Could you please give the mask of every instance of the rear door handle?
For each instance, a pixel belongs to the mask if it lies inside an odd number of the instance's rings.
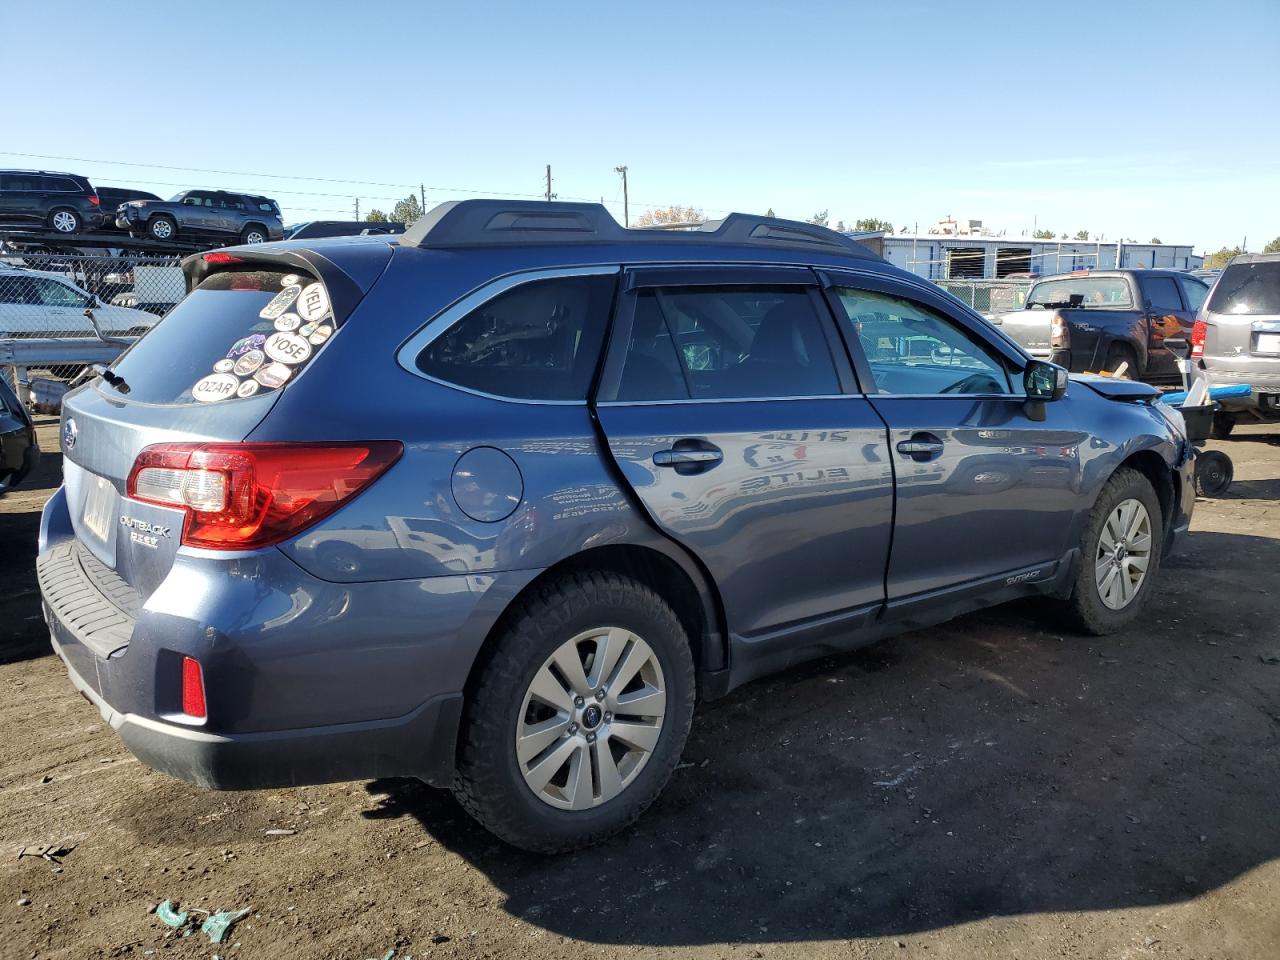
[[[682,474],[693,473],[709,469],[723,461],[723,454],[720,449],[704,441],[693,439],[682,439],[673,444],[671,449],[655,451],[651,459],[655,466],[672,467]]]
[[[900,454],[917,462],[925,462],[938,456],[944,451],[944,445],[940,439],[930,433],[916,433],[909,440],[900,441],[895,447]]]

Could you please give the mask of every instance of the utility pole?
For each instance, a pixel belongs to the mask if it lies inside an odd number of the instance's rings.
[[[628,185],[628,167],[625,165],[615,166],[615,171],[621,175],[623,188],[624,200],[624,227],[629,227],[629,208]]]
[[[358,223],[360,220],[360,208],[359,199],[355,197],[355,219]]]
[[[424,186],[420,181],[420,190],[419,199],[421,212],[425,215],[425,190]]]
[[[546,187],[545,196],[547,201],[549,202],[557,197],[558,195],[552,192],[552,183],[551,164],[546,164]]]

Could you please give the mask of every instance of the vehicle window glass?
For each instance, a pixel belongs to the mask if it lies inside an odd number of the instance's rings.
[[[1147,277],[1142,280],[1143,294],[1154,311],[1181,311],[1183,306],[1175,281],[1168,277]]]
[[[273,204],[269,202],[259,202],[256,207],[261,211],[274,213],[276,212]]]
[[[59,192],[79,192],[80,189],[75,182],[67,178],[48,178],[48,185],[47,189]]]
[[[1246,315],[1280,315],[1280,260],[1230,264],[1217,281],[1208,305],[1210,311],[1217,314]]]
[[[88,302],[86,296],[71,288],[56,281],[43,278],[30,278],[41,304],[48,306],[77,307],[85,307]]]
[[[838,292],[840,302],[870,364],[877,393],[903,395],[975,394],[1008,394],[1012,392],[1008,371],[998,355],[974,339],[956,323],[915,302],[872,291],[842,288]]]
[[[675,345],[653,290],[645,290],[637,298],[629,343],[619,383],[617,397],[618,401],[643,401],[688,399],[689,393]]]
[[[1031,290],[1026,303],[1027,308],[1048,308],[1077,306],[1109,309],[1132,308],[1133,304],[1128,284],[1124,279],[1116,277],[1107,278],[1075,277],[1038,282]]]
[[[536,400],[585,400],[593,376],[611,307],[616,277],[611,275],[567,277],[528,282],[502,293],[473,310],[425,347],[417,357],[417,366],[424,374],[466,388],[503,397]]]
[[[192,194],[188,194],[182,198],[181,203],[185,205],[190,205],[197,206],[201,205],[201,199],[198,195]]]
[[[36,305],[40,303],[40,298],[30,278],[5,274],[0,274],[0,303],[11,304]],[[0,327],[5,326],[5,319],[0,319]]]
[[[828,345],[809,292],[792,287],[731,287],[662,288],[653,294],[663,316],[693,399],[744,399],[839,395],[840,387]]]
[[[27,191],[39,189],[37,182],[40,178],[34,176],[23,174],[10,174],[0,178],[0,189],[19,191]]]
[[[1204,283],[1189,277],[1179,278],[1188,311],[1198,311],[1207,297],[1209,288]]]

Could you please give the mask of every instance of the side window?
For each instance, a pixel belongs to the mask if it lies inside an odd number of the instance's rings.
[[[743,399],[833,395],[841,390],[821,321],[808,292],[792,287],[730,287],[668,288],[645,292],[638,301],[636,322],[620,388],[623,399],[668,399],[690,396],[694,399]],[[672,378],[672,352],[683,383]]]
[[[186,194],[181,201],[183,205],[201,206],[202,201],[200,194],[191,193]]]
[[[1154,311],[1181,311],[1183,307],[1175,281],[1168,277],[1147,277],[1142,280],[1143,294]]]
[[[876,393],[893,395],[1006,394],[1013,392],[1007,368],[998,354],[969,335],[961,326],[919,303],[877,292],[842,287],[837,294],[871,368]]]
[[[1179,281],[1189,311],[1198,311],[1207,297],[1209,288],[1203,283],[1190,277],[1182,277]]]
[[[81,192],[75,182],[67,178],[48,178],[48,184],[47,189],[58,192]]]
[[[55,281],[42,278],[31,278],[31,283],[36,287],[41,304],[49,306],[76,307],[84,307],[87,302],[84,296],[73,289]]]
[[[427,375],[469,389],[509,398],[539,400],[585,400],[592,380],[611,307],[616,276],[609,275],[556,278],[529,282],[502,293],[473,310],[426,346],[417,357],[417,368]]]

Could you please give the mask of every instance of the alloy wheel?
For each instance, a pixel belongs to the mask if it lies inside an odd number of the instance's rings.
[[[172,233],[172,225],[166,220],[161,219],[153,222],[151,226],[151,232],[154,237],[158,239],[168,239]]]
[[[1146,577],[1151,560],[1152,532],[1150,515],[1141,501],[1131,498],[1119,503],[1108,517],[1100,533],[1095,560],[1095,580],[1102,603],[1112,610],[1124,610],[1138,593]]]
[[[78,226],[78,219],[71,211],[61,210],[54,213],[52,220],[52,225],[57,232],[66,233],[71,233],[75,232]]]
[[[244,242],[247,244],[260,244],[265,242],[266,238],[263,234],[257,231],[250,231],[245,235]]]
[[[527,785],[541,801],[558,808],[573,810],[591,809],[612,800],[634,782],[658,744],[667,704],[667,694],[661,667],[653,649],[638,635],[622,627],[602,627],[580,633],[557,648],[535,674],[525,694],[517,722],[514,743],[519,769]]]

